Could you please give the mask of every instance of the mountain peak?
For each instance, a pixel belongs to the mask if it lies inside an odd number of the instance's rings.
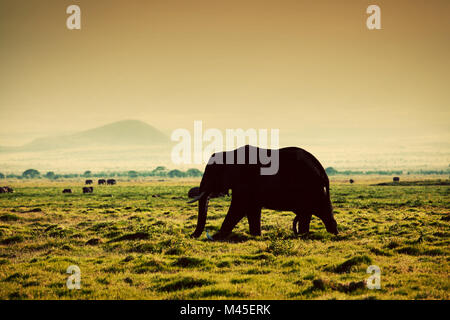
[[[110,128],[115,127],[120,128],[124,128],[128,127],[129,128],[142,127],[153,128],[152,126],[140,120],[128,119],[124,120],[122,120],[104,125],[96,128],[94,129],[106,128]]]
[[[166,145],[170,140],[166,135],[152,126],[140,120],[124,120],[112,123],[70,135],[52,137],[48,137],[36,139],[30,143],[20,148],[24,151],[48,150],[100,146],[112,147],[119,146],[157,146]]]

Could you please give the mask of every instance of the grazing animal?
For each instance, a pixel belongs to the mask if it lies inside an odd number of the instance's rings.
[[[99,179],[98,181],[98,185],[102,185],[106,184],[106,180],[104,179]]]
[[[393,177],[393,182],[399,182],[400,180],[400,178],[398,177]]]
[[[7,186],[3,186],[5,187],[1,187],[0,189],[2,189],[3,191],[0,190],[0,193],[13,193],[14,191],[11,187]]]
[[[83,187],[83,193],[93,193],[93,187]]]
[[[331,203],[329,189],[329,179],[322,165],[313,155],[302,149],[294,147],[283,148],[278,150],[263,149],[247,145],[235,150],[213,154],[206,167],[200,186],[200,194],[189,202],[199,201],[197,227],[191,236],[197,238],[202,234],[206,223],[208,204],[209,199],[212,193],[232,191],[231,205],[220,229],[212,238],[213,240],[222,239],[230,234],[234,227],[243,217],[247,216],[251,235],[258,237],[261,233],[261,208],[284,211],[293,211],[296,215],[294,226],[300,222],[299,233],[308,233],[312,214],[319,217],[325,225],[327,231],[334,234],[339,234]],[[260,154],[273,155],[278,153],[278,171],[272,175],[262,175],[260,169],[268,166]],[[229,163],[228,159],[242,159],[242,154],[246,155],[244,163]],[[249,161],[249,154],[257,155],[257,159],[253,162]],[[297,233],[296,227],[293,232]]]
[[[70,189],[65,189],[61,192],[64,193],[72,193],[72,190]]]
[[[107,182],[108,185],[115,185],[116,184],[116,180],[114,179],[108,179]]]
[[[87,185],[93,184],[93,180],[86,180],[85,183]]]
[[[350,184],[353,184],[355,182],[353,181],[355,180],[351,179],[349,180]]]

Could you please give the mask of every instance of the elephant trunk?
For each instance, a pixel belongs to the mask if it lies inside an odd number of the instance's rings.
[[[327,231],[335,235],[339,233],[336,220],[335,220],[333,212],[333,207],[331,201],[329,189],[329,183],[327,178],[326,183],[322,190],[323,193],[321,194],[319,203],[320,203],[317,216],[321,219],[325,226]]]
[[[199,200],[198,213],[198,219],[196,228],[194,232],[191,236],[192,237],[197,238],[202,234],[205,227],[207,215],[209,198],[209,194],[205,193]]]

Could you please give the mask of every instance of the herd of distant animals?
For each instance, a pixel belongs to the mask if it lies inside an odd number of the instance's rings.
[[[399,182],[400,181],[400,177],[393,177],[393,182]],[[352,184],[355,182],[353,179],[349,179],[349,183]]]
[[[109,179],[107,180],[103,179],[99,179],[98,181],[98,185],[116,185],[117,183],[118,182],[114,179]],[[84,194],[91,193],[93,193],[94,188],[91,186],[89,187],[83,187],[82,190]],[[86,180],[84,184],[89,185],[93,184],[93,180]],[[64,193],[72,193],[72,189],[65,189],[61,192]]]
[[[98,181],[98,185],[114,185],[118,182],[114,179],[99,179]],[[200,193],[199,191],[199,187],[194,187],[189,190],[188,195],[189,198],[193,198],[197,197]],[[14,191],[11,187],[7,186],[3,186],[5,187],[0,187],[0,193],[13,193]],[[82,191],[84,192],[82,193],[93,193],[93,187],[83,187]],[[226,195],[223,193],[217,193],[219,194],[214,194],[210,197],[221,197]],[[89,185],[93,184],[93,180],[86,180],[84,184]],[[72,189],[65,189],[61,192],[64,193],[72,193]],[[397,177],[393,177],[393,182],[399,182],[401,178]],[[350,178],[349,183],[352,184],[356,181]]]

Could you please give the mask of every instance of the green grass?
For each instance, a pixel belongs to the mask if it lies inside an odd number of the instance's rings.
[[[229,241],[213,242],[206,240],[205,234],[199,239],[189,238],[196,225],[197,205],[186,203],[187,190],[199,182],[180,181],[120,183],[116,186],[94,187],[94,194],[81,194],[81,184],[66,185],[60,182],[13,183],[14,194],[0,194],[0,299],[449,299],[449,184],[374,185],[373,181],[354,185],[332,182],[331,189],[336,218],[341,232],[339,236],[328,234],[318,218],[312,217],[310,236],[295,237],[291,229],[294,213],[263,210],[262,237],[250,237],[246,219],[239,223]],[[212,234],[219,229],[229,205],[230,197],[211,200],[206,229]],[[381,268],[381,290],[370,290],[365,287],[366,269],[371,263]],[[81,270],[81,290],[67,290],[67,267],[77,265]],[[61,194],[62,188],[73,188],[75,194]]]

